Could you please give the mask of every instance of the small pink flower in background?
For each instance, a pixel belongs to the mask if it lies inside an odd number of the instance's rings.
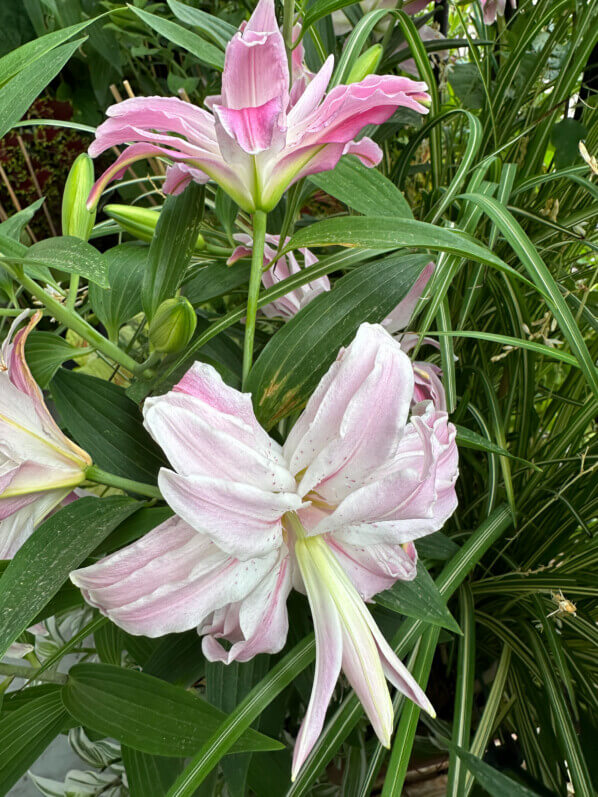
[[[2,346],[0,358],[0,559],[11,558],[40,522],[85,479],[85,469],[92,463],[89,455],[68,439],[56,424],[45,405],[42,393],[32,376],[25,359],[25,340],[42,316],[37,312],[26,327],[14,333],[29,311],[25,311],[14,322]]]
[[[485,25],[493,24],[496,20],[497,15],[504,17],[507,0],[480,0],[482,7]],[[514,10],[516,7],[516,0],[510,0],[511,6]]]
[[[417,335],[402,332],[408,325],[419,301],[435,268],[435,264],[431,261],[423,270],[406,296],[382,323],[389,333],[396,335],[403,350],[408,353],[415,347],[419,339]],[[261,309],[269,317],[281,316],[287,320],[291,318],[318,295],[331,289],[329,279],[325,276],[304,285],[267,305]],[[415,383],[413,397],[414,403],[431,400],[436,408],[443,411],[447,409],[445,392],[441,381],[442,371],[437,365],[423,361],[414,361],[413,366]],[[262,282],[266,289],[300,271],[300,267],[293,253],[288,253],[268,269],[262,276]],[[244,233],[233,236],[241,245],[237,247],[229,259],[229,265],[244,257],[250,257],[252,252],[252,238]],[[266,239],[273,247],[266,245],[264,252],[264,262],[266,266],[275,256],[279,243],[279,236],[267,235]],[[306,267],[318,263],[318,258],[308,249],[300,249]],[[436,340],[426,337],[421,342],[438,348]]]
[[[422,271],[410,290],[404,298],[382,323],[386,330],[394,335],[399,342],[403,351],[409,353],[417,344],[419,340],[419,335],[403,332],[410,322],[417,305],[435,269],[435,264],[431,261]],[[441,381],[442,371],[437,365],[423,361],[413,361],[414,379],[414,389],[413,402],[431,401],[436,409],[446,412],[447,408],[445,392]],[[432,338],[424,337],[422,343],[438,348],[437,342]]]
[[[322,276],[288,293],[284,296],[263,307],[262,312],[269,317],[281,316],[288,320],[320,293],[330,290],[330,282],[327,276]],[[280,243],[280,236],[267,234],[264,250],[264,267],[273,264],[262,274],[262,283],[265,288],[270,288],[292,275],[300,272],[301,268],[294,253],[290,252],[273,262]],[[244,257],[251,257],[253,240],[251,236],[246,234],[235,234],[234,238],[240,245],[235,249],[228,261],[229,266]],[[298,249],[303,258],[304,266],[308,267],[318,262],[318,258],[307,248]],[[285,244],[291,239],[287,238]]]
[[[313,615],[317,650],[315,683],[294,753],[293,776],[297,773],[322,729],[326,711],[341,669],[355,689],[382,743],[388,746],[392,732],[392,708],[386,678],[429,713],[433,711],[426,696],[376,626],[364,602],[399,579],[415,578],[417,555],[413,540],[440,529],[456,508],[455,484],[459,468],[454,429],[446,414],[427,402],[413,405],[414,379],[411,362],[400,346],[380,325],[362,324],[352,344],[340,352],[281,447],[262,428],[255,418],[250,396],[227,386],[211,366],[197,362],[170,393],[145,401],[145,425],[164,450],[173,469],[162,469],[159,476],[160,490],[176,515],[140,540],[96,564],[73,572],[70,579],[81,588],[86,599],[128,632],[153,637],[197,627],[208,660],[245,661],[262,652],[277,653],[285,644],[288,627],[286,600],[292,587],[307,594]],[[226,650],[218,640],[225,639],[233,646]]]
[[[210,112],[176,98],[149,97],[129,99],[108,109],[109,119],[99,127],[89,152],[94,157],[116,145],[129,144],[113,165],[98,179],[87,202],[93,206],[108,183],[122,175],[130,163],[150,157],[166,158],[170,163],[163,189],[167,193],[180,193],[191,180],[203,183],[214,179],[245,211],[271,210],[291,184],[308,175],[332,169],[344,154],[354,153],[366,166],[376,166],[383,155],[377,144],[368,138],[354,139],[366,125],[384,123],[398,107],[407,107],[423,114],[428,111],[421,103],[429,100],[425,84],[402,77],[370,75],[356,84],[336,86],[326,95],[335,60],[331,55],[315,76],[298,60],[302,51],[299,47],[294,51],[293,66],[294,83],[291,87],[286,52],[276,18],[273,0],[260,0],[249,21],[242,24],[227,46],[221,95],[205,99]]]

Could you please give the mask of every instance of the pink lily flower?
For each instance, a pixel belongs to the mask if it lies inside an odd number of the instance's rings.
[[[497,15],[504,16],[506,5],[506,0],[480,0],[482,7],[484,19],[484,23],[487,25],[493,24],[496,20]],[[516,7],[516,0],[510,0],[511,6],[514,10]]]
[[[455,485],[459,468],[454,426],[429,402],[411,408],[414,385],[412,365],[398,343],[379,325],[364,324],[321,381],[282,447],[258,425],[249,396],[227,386],[212,367],[197,361],[170,393],[145,401],[145,425],[164,450],[173,468],[160,471],[159,486],[176,515],[135,543],[93,565],[73,572],[71,578],[88,602],[130,633],[153,637],[197,627],[208,661],[245,661],[262,652],[277,653],[284,646],[288,628],[286,598],[293,587],[307,594],[314,620],[317,650],[315,683],[294,753],[293,778],[321,732],[326,711],[341,669],[355,689],[380,740],[388,747],[392,732],[392,707],[386,679],[429,713],[434,711],[420,687],[387,643],[364,603],[399,579],[415,578],[417,555],[413,540],[440,529],[457,505]],[[232,644],[226,650],[219,640]]]
[[[330,290],[330,282],[327,276],[322,276],[288,293],[284,296],[263,307],[262,312],[269,318],[280,316],[288,320],[320,293]],[[266,234],[266,243],[264,247],[264,267],[270,266],[262,275],[262,283],[265,288],[270,288],[294,274],[299,273],[301,269],[294,252],[290,252],[273,262],[280,244],[280,236],[276,235]],[[226,264],[231,265],[245,257],[251,257],[253,244],[252,236],[245,234],[235,234],[234,239],[240,244],[233,252]],[[306,247],[298,250],[303,257],[304,266],[308,267],[318,262],[318,258]],[[287,238],[285,244],[291,239]]]
[[[150,157],[166,158],[170,163],[163,189],[167,193],[180,193],[191,180],[202,183],[214,179],[245,211],[271,211],[291,184],[308,175],[332,169],[343,154],[355,153],[366,166],[376,166],[383,156],[379,147],[370,138],[354,139],[366,125],[384,123],[400,105],[427,114],[422,102],[429,100],[426,84],[401,77],[370,75],[358,83],[337,86],[326,94],[335,62],[331,55],[317,74],[312,76],[297,60],[301,49],[294,50],[293,69],[295,81],[291,87],[284,41],[277,24],[273,0],[260,0],[248,23],[243,23],[227,46],[221,95],[206,98],[207,111],[176,98],[153,97],[128,99],[108,109],[109,119],[100,126],[88,153],[94,157],[115,145],[129,144],[113,165],[100,177],[91,192],[87,205],[94,206],[107,183],[123,174],[130,163]]]
[[[27,310],[14,321],[1,349],[0,358],[0,559],[11,558],[40,522],[79,484],[85,479],[85,469],[92,463],[89,455],[68,439],[55,423],[44,402],[42,393],[32,376],[25,359],[25,342],[29,333],[41,318],[41,313],[34,314],[26,328],[14,333],[28,312]]]

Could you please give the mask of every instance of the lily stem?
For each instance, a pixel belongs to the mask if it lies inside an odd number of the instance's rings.
[[[292,60],[293,38],[293,28],[295,4],[295,0],[284,0],[282,33],[287,55],[289,67],[289,79],[292,83]]]
[[[21,678],[25,678],[29,680],[38,680],[53,683],[63,684],[67,682],[67,677],[64,673],[50,672],[40,673],[38,678],[36,672],[38,668],[25,665],[13,665],[0,662],[0,675],[4,675]]]
[[[74,310],[76,301],[79,284],[79,274],[71,274],[70,278],[68,296],[67,295],[66,306],[68,310]]]
[[[135,375],[140,376],[143,372],[143,366],[138,363],[84,320],[75,310],[59,302],[51,296],[37,283],[21,271],[18,275],[18,280],[29,293],[40,301],[58,322],[70,328],[107,357],[122,366]]]
[[[258,299],[259,295],[263,265],[267,215],[264,211],[256,210],[253,215],[253,244],[250,276],[248,293],[243,356],[242,385],[244,390],[248,375],[252,365]]]
[[[124,490],[124,491],[131,492],[151,498],[161,499],[162,495],[158,487],[150,484],[139,482],[112,474],[102,470],[94,465],[92,465],[86,468],[85,473],[86,478],[90,481]]]

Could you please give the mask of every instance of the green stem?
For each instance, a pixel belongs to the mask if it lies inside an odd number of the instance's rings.
[[[263,264],[267,215],[264,211],[256,210],[253,215],[253,243],[251,268],[248,293],[244,343],[242,381],[244,387],[252,365],[257,309]]]
[[[106,472],[94,465],[90,465],[85,471],[86,478],[91,481],[131,492],[151,498],[161,499],[162,497],[160,490],[157,486],[135,481]]]
[[[23,308],[0,308],[0,317],[4,316],[9,317],[16,317],[23,312]]]
[[[79,279],[80,279],[78,274],[71,274],[70,277],[69,289],[67,298],[66,303],[66,308],[73,312],[75,306],[79,284]]]
[[[29,293],[40,301],[57,321],[71,329],[102,353],[137,376],[143,374],[143,367],[102,335],[83,319],[72,309],[57,301],[47,293],[33,280],[23,273],[19,273],[18,280]]]
[[[0,662],[0,675],[7,675],[13,677],[24,678],[30,680],[39,680],[51,683],[65,684],[67,680],[67,676],[61,673],[53,672],[40,673],[38,678],[36,672],[37,668],[24,665],[13,665]]]
[[[289,69],[289,78],[292,83],[292,63],[293,33],[294,12],[295,0],[284,0],[283,13],[283,24],[282,29],[283,37],[287,54]]]

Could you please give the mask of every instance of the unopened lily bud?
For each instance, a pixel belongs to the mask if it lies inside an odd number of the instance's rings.
[[[349,84],[363,80],[366,76],[375,72],[380,62],[383,52],[383,46],[380,44],[376,44],[367,49],[356,61],[350,71],[346,83]]]
[[[63,235],[78,237],[86,241],[88,240],[95,222],[96,211],[87,209],[86,202],[94,182],[94,169],[92,160],[87,153],[81,153],[73,163],[65,184],[62,203],[62,229]]]
[[[155,211],[147,208],[116,204],[105,205],[104,210],[107,215],[114,220],[126,231],[139,240],[151,242],[159,219],[159,211]],[[198,234],[197,240],[195,244],[195,251],[205,248],[205,242],[202,235]]]
[[[181,351],[191,339],[195,330],[197,319],[194,309],[187,298],[181,296],[165,300],[160,304],[150,324],[149,331],[149,340],[153,350],[164,353],[175,353]]]

